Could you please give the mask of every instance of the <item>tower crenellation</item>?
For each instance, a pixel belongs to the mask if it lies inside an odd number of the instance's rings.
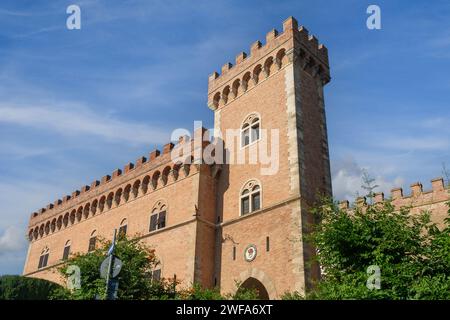
[[[157,149],[155,149],[149,153],[148,157],[141,156],[134,163],[130,162],[125,165],[123,169],[117,168],[110,174],[105,175],[99,180],[94,180],[90,185],[86,185],[74,191],[70,194],[58,199],[37,211],[32,213],[29,220],[29,229],[33,229],[37,225],[42,224],[60,214],[78,207],[90,199],[97,197],[111,189],[117,188],[122,184],[141,175],[148,173],[148,171],[158,171],[158,167],[163,166],[167,166],[172,161],[171,152],[175,146],[171,141],[163,146],[163,152]],[[179,145],[186,142],[194,143],[194,139],[188,140],[180,137]],[[204,147],[210,142],[204,141],[201,147]],[[178,169],[179,164],[175,164],[172,169]]]
[[[431,190],[424,190],[421,182],[416,182],[410,185],[410,194],[405,196],[403,188],[400,187],[391,189],[390,198],[385,199],[384,192],[375,193],[373,200],[374,204],[384,203],[386,201],[390,201],[395,208],[399,209],[403,207],[411,207],[415,213],[424,210],[433,210],[431,217],[432,220],[441,224],[448,210],[446,202],[450,201],[450,186],[445,186],[442,176],[431,180]],[[355,201],[355,207],[364,208],[368,206],[366,197],[358,197]],[[348,200],[339,201],[339,208],[346,210],[351,210],[351,208]]]
[[[319,44],[318,40],[314,35],[310,35],[307,29],[302,26],[298,27],[297,19],[290,17],[283,22],[283,32],[279,33],[276,29],[273,29],[266,34],[266,40],[264,46],[260,41],[256,41],[251,45],[249,57],[245,51],[240,53],[236,56],[235,65],[229,62],[223,65],[221,69],[221,74],[214,72],[209,76],[208,83],[208,106],[213,110],[215,110],[237,96],[236,92],[245,91],[252,85],[250,81],[255,85],[259,82],[261,77],[267,77],[273,64],[279,70],[282,65],[282,59],[293,50],[294,45],[293,40],[298,43],[298,50],[295,54],[304,60],[304,68],[311,68],[313,73],[322,77],[325,83],[329,81],[329,74],[328,53],[327,49],[323,44]]]

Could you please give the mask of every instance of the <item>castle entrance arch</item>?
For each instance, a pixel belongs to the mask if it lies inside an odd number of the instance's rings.
[[[267,290],[263,284],[258,279],[251,277],[249,277],[241,284],[238,290],[243,289],[247,289],[256,290],[258,293],[259,299],[264,300],[269,300],[269,295]]]

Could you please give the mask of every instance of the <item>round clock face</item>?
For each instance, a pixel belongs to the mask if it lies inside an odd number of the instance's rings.
[[[255,259],[257,254],[257,250],[255,245],[249,245],[245,250],[244,254],[245,260],[249,262],[254,260]]]

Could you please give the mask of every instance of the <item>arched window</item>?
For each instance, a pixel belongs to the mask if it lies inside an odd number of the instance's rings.
[[[106,199],[105,195],[104,197],[103,195],[100,199],[98,206],[99,204],[99,211],[100,213],[104,211]]]
[[[132,190],[133,197],[136,198],[138,195],[139,194],[140,180],[136,180],[133,185]]]
[[[218,92],[214,95],[213,99],[213,103],[212,104],[214,108],[217,108],[219,105],[221,99],[221,95],[220,92]]]
[[[75,222],[76,216],[76,211],[75,209],[73,210],[72,211],[70,215],[70,223],[72,226]]]
[[[39,269],[46,267],[48,263],[49,255],[49,249],[47,246],[41,253],[39,260],[38,266],[38,270]]]
[[[114,204],[117,206],[119,206],[121,201],[122,195],[122,188],[119,188],[116,192],[114,196]]]
[[[98,201],[96,198],[92,203],[90,210],[92,214],[93,217],[95,215],[97,211]]]
[[[69,214],[68,212],[64,215],[63,222],[64,227],[67,227],[69,222]]]
[[[83,214],[85,220],[86,219],[89,217],[90,207],[90,203],[87,203],[84,208],[83,210]]]
[[[223,104],[226,104],[228,101],[228,96],[230,92],[230,86],[226,85],[222,92],[222,98]]]
[[[148,190],[148,186],[150,182],[150,175],[149,177],[148,175],[144,177],[142,181],[141,189],[143,194],[146,194]]]
[[[236,97],[241,93],[239,92],[241,84],[240,79],[237,79],[233,82],[232,87],[232,94],[234,98]]]
[[[270,57],[265,61],[264,66],[264,73],[266,77],[269,77],[273,63],[273,59],[274,58]]]
[[[76,214],[76,221],[79,222],[80,222],[82,218],[83,208],[84,207],[80,206],[77,211]]]
[[[241,216],[261,209],[261,188],[259,183],[253,180],[246,183],[242,189],[240,197],[240,208]]]
[[[253,73],[253,81],[255,85],[259,82],[260,74],[262,70],[262,66],[260,65],[258,65],[254,68]]]
[[[164,228],[166,225],[166,217],[167,207],[164,203],[163,201],[158,201],[155,205],[151,212],[150,221],[149,231],[151,232],[160,229]]]
[[[124,191],[124,195],[123,196],[126,203],[129,199],[130,194],[131,190],[131,185],[129,184],[125,187]]]
[[[65,245],[64,248],[63,253],[62,260],[67,260],[70,254],[71,242],[72,241],[68,240]]]
[[[95,229],[91,234],[89,241],[88,252],[91,252],[95,250],[96,248],[97,236],[97,232]]]
[[[283,47],[283,49],[279,50],[276,56],[275,62],[278,68],[279,69],[287,63],[287,60],[286,51]]]
[[[171,172],[171,168],[172,167],[168,166],[167,167],[166,166],[162,172],[161,176],[161,180],[164,187],[167,184],[170,172]]]
[[[241,127],[241,147],[244,147],[260,139],[260,117],[256,114],[251,114],[246,118]]]
[[[123,219],[119,227],[118,235],[120,237],[118,238],[125,237],[127,233],[127,219]]]
[[[57,222],[57,230],[60,230],[62,226],[63,221],[63,217],[61,216],[59,216]]]
[[[159,178],[161,174],[160,171],[157,171],[153,173],[151,181],[152,185],[152,188],[155,190],[157,187]]]
[[[242,81],[242,86],[241,84],[243,91],[246,91],[247,90],[249,85],[249,81],[251,80],[251,74],[250,72],[246,72],[248,73],[244,74]]]
[[[107,209],[111,209],[113,204],[114,193],[112,192],[110,192],[106,200],[106,207]]]

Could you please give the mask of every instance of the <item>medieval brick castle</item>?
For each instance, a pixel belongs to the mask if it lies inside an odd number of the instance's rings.
[[[133,236],[139,234],[140,240],[154,248],[160,261],[159,268],[152,273],[154,277],[176,277],[186,285],[197,282],[207,287],[217,286],[225,293],[236,291],[235,281],[240,281],[243,286],[258,288],[262,298],[278,298],[286,291],[297,291],[304,293],[320,275],[319,267],[310,263],[314,250],[301,240],[309,222],[313,221],[307,209],[315,202],[318,193],[331,195],[331,183],[327,131],[323,93],[323,88],[330,80],[327,49],[303,27],[299,27],[293,17],[284,21],[282,34],[274,30],[268,32],[264,46],[257,40],[251,47],[249,57],[243,52],[237,55],[235,65],[225,64],[220,75],[215,72],[208,79],[208,107],[214,111],[214,129],[223,132],[229,129],[240,129],[240,149],[247,155],[252,145],[260,144],[270,137],[260,134],[260,129],[279,130],[279,160],[277,173],[273,175],[261,175],[260,164],[251,163],[237,164],[216,163],[208,164],[202,161],[202,152],[210,143],[204,140],[204,129],[195,130],[193,139],[181,138],[178,145],[191,145],[192,152],[183,155],[183,161],[173,162],[171,154],[175,147],[172,143],[166,144],[161,152],[156,150],[117,170],[32,214],[28,228],[29,246],[24,272],[25,276],[43,278],[58,282],[63,281],[54,269],[73,252],[86,252],[95,248],[97,237],[111,238],[114,228]],[[393,191],[392,198],[395,205],[412,204],[415,210],[432,208],[435,219],[443,219],[446,211],[445,203],[450,197],[441,178],[432,181],[433,191],[423,192],[420,184],[413,185],[411,196],[404,197],[400,188]],[[233,142],[224,137],[223,141],[225,148]],[[383,201],[381,193],[375,201]],[[364,205],[363,198],[358,203]]]

